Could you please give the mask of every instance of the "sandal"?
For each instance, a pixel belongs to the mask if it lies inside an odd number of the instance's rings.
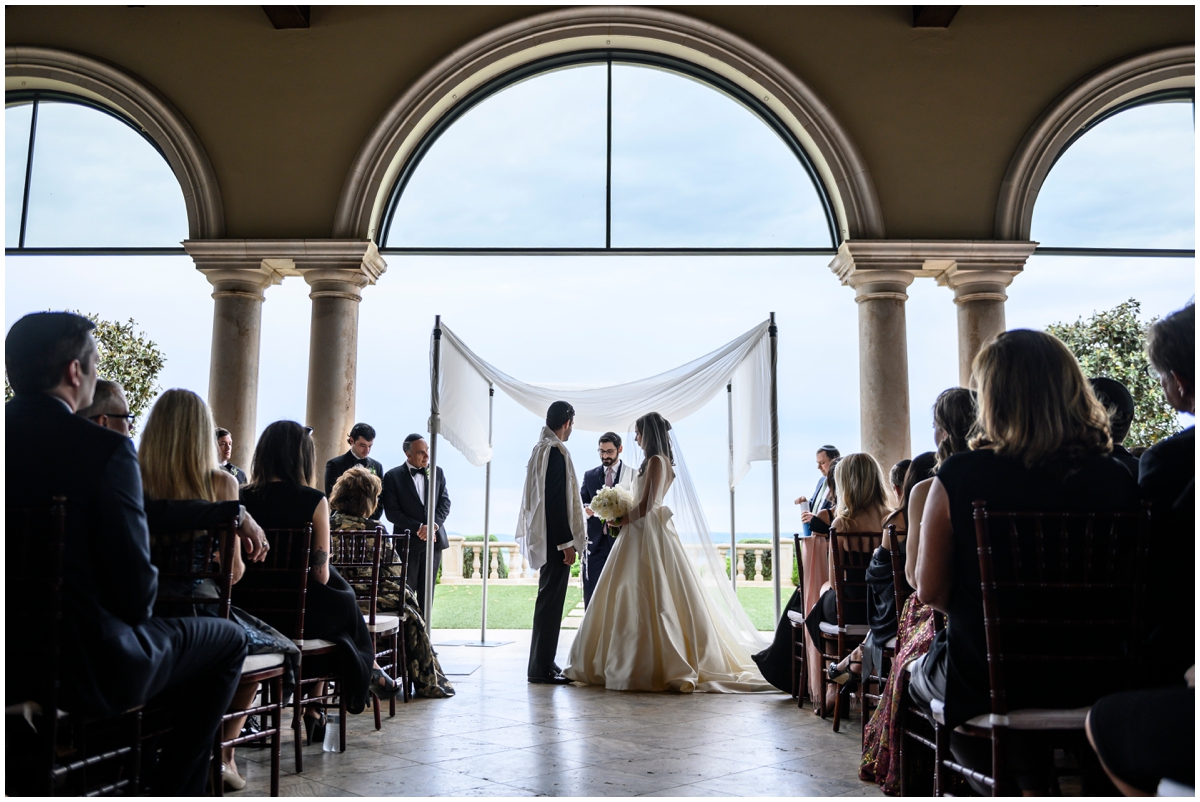
[[[828,667],[827,674],[829,680],[843,686],[850,679],[861,675],[861,662],[849,662],[847,669],[839,669],[837,663],[831,662]],[[854,672],[851,667],[858,664],[860,668],[859,672]]]
[[[371,673],[370,692],[377,698],[383,700],[389,700],[394,698],[400,693],[401,689],[400,684],[390,677],[379,668],[373,668]]]
[[[320,708],[316,711],[316,715],[310,715],[315,711],[309,707],[304,716],[304,722],[307,739],[307,744],[310,745],[315,741],[323,743],[327,724],[327,717],[324,709]]]

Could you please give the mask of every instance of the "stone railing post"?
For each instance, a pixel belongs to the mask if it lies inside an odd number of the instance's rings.
[[[457,535],[448,535],[448,547],[443,555],[442,566],[442,581],[448,584],[462,580],[463,558],[463,547],[464,537]],[[424,541],[415,538],[414,543],[424,545]]]
[[[736,560],[735,560],[738,584],[740,584],[745,581],[745,562],[744,558],[746,547],[739,543],[736,547]]]

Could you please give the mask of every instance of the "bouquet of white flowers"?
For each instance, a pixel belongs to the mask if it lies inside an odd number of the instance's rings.
[[[624,488],[617,486],[601,488],[592,499],[589,505],[594,514],[606,523],[625,516],[634,505],[634,500],[631,494]],[[619,534],[619,527],[610,526],[608,528],[608,535],[615,537]]]

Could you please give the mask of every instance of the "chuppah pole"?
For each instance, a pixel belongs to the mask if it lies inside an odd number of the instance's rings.
[[[728,436],[729,458],[730,510],[730,535],[729,568],[731,587],[736,591],[737,556],[736,545],[736,535],[735,490],[733,480],[734,465],[733,416],[732,382],[727,385],[728,409]]]
[[[779,438],[777,365],[778,358],[777,329],[775,323],[775,313],[771,311],[768,331],[770,340],[770,420],[773,520],[772,549],[772,574],[775,602],[775,621],[779,620],[781,613],[781,576],[784,570],[780,563]]]
[[[441,340],[442,334],[440,315],[436,315],[433,333],[431,368],[431,413],[429,422],[430,442],[430,461],[426,500],[427,514],[426,529],[427,535],[425,543],[426,553],[425,599],[426,605],[425,613],[427,634],[431,636],[433,595],[435,583],[435,572],[431,570],[435,559],[436,536],[435,532],[437,504],[439,489],[437,485],[437,451],[440,422],[439,376],[441,364]]]
[[[488,579],[490,571],[490,540],[489,527],[491,460],[490,457],[485,468],[485,502],[483,536],[482,592],[481,615],[481,634],[480,639],[481,645],[486,644],[487,619],[488,611]],[[494,387],[489,382],[489,411],[488,444],[490,449],[492,443],[493,425]]]

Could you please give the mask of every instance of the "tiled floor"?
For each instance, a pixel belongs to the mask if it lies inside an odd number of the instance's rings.
[[[876,796],[877,787],[857,780],[860,738],[857,717],[833,734],[830,723],[800,709],[785,695],[658,694],[613,692],[593,687],[529,685],[525,679],[529,631],[489,632],[489,639],[515,641],[497,648],[437,647],[441,661],[448,666],[481,665],[472,675],[452,677],[458,695],[448,700],[413,699],[375,732],[370,712],[350,718],[346,753],[324,753],[319,745],[306,747],[303,774],[295,775],[290,734],[285,735],[280,794],[327,796],[832,796]],[[265,750],[238,751],[238,764],[249,785],[240,795],[267,795],[268,773]],[[478,631],[435,631],[435,642],[478,637]],[[563,630],[559,663],[563,662],[575,631]]]

